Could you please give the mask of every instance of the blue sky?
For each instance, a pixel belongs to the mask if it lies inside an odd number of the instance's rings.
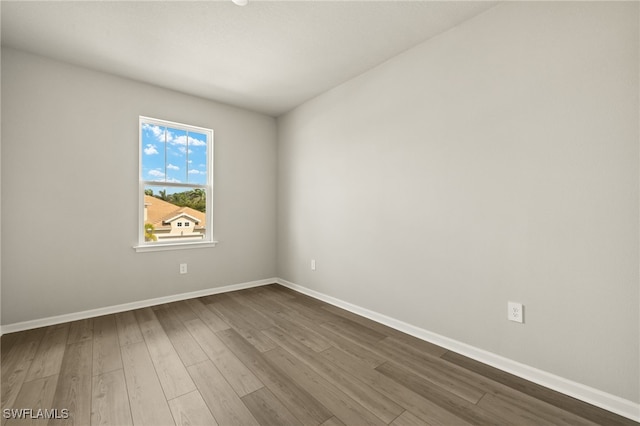
[[[207,150],[206,135],[194,132],[188,132],[184,130],[144,123],[142,123],[142,179],[163,182],[206,184],[207,156]]]

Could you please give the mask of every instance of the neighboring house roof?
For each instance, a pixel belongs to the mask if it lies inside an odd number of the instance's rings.
[[[163,219],[162,221],[164,224],[168,224],[178,219],[182,218],[186,218],[196,223],[197,224],[199,224],[200,220],[194,216],[190,215],[181,209],[178,213],[179,214],[173,214],[173,213],[168,217]]]
[[[201,229],[205,228],[205,214],[189,207],[180,207],[152,196],[145,195],[144,203],[147,209],[147,219],[144,223],[151,223],[155,229],[169,229],[171,224],[167,223],[180,216],[189,216],[191,220],[197,221],[196,229]]]

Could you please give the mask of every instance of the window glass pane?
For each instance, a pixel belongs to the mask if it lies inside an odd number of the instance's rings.
[[[187,137],[187,132],[184,130],[167,128],[167,166],[167,181],[170,182],[185,183],[187,169],[186,167],[188,154]]]
[[[145,183],[140,205],[141,226],[140,233],[140,243],[159,242],[177,243],[184,242],[211,241],[212,234],[205,232],[207,225],[206,214],[207,196],[211,195],[210,157],[213,147],[213,138],[212,131],[150,118],[140,117],[140,142],[141,164],[140,177]]]
[[[166,128],[148,123],[143,123],[141,132],[142,142],[142,179],[154,181],[165,181],[165,136]]]
[[[204,239],[206,226],[206,190],[198,188],[179,188],[168,186],[145,185],[144,216],[145,241],[174,242],[200,241]],[[182,225],[188,221],[194,225],[186,227]]]
[[[190,131],[188,140],[189,154],[187,165],[188,172],[187,177],[189,183],[206,184],[207,170],[207,142],[206,135]]]

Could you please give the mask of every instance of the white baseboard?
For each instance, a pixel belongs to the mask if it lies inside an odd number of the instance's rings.
[[[633,420],[640,421],[640,404],[619,397],[573,381],[515,361],[409,324],[387,316],[304,287],[282,279],[278,278],[277,283],[296,291],[349,311],[395,329],[463,355],[543,386]]]
[[[100,316],[167,303],[233,291],[276,283],[278,278],[267,279],[236,284],[167,296],[100,308],[73,313],[15,323],[1,326],[0,335],[8,333],[26,330]]]

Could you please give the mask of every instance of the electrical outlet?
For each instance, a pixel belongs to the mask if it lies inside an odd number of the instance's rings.
[[[520,323],[523,323],[523,306],[521,303],[513,302],[508,302],[508,320]]]
[[[187,269],[187,265],[186,263],[182,263],[180,264],[179,273],[182,274],[187,274],[188,270]]]
[[[311,259],[311,270],[315,271],[316,269],[316,263],[315,259]]]

